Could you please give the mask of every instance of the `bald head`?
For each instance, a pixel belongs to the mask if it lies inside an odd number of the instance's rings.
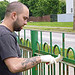
[[[23,4],[19,2],[13,2],[11,3],[10,3],[7,7],[5,15],[7,17],[11,14],[9,13],[16,12],[17,14],[17,15],[23,12],[24,9],[22,8],[27,8],[28,10],[27,6],[26,6]]]

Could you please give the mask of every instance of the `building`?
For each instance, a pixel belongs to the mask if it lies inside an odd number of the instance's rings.
[[[73,13],[74,9],[73,11],[73,0],[66,0],[66,14],[69,13]]]
[[[66,0],[66,13],[64,14],[58,14],[57,17],[57,21],[60,22],[73,22],[74,9],[73,6],[73,0]]]

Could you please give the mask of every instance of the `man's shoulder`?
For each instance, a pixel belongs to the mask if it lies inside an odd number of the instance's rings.
[[[0,36],[5,35],[11,34],[11,32],[4,26],[0,25]]]
[[[8,37],[16,39],[17,35],[9,30],[9,29],[4,26],[1,26],[0,24],[0,37],[3,38],[4,36],[4,38]]]

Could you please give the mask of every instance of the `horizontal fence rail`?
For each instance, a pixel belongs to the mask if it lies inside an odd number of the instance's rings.
[[[23,72],[23,75],[75,75],[75,51],[74,49],[70,47],[67,49],[65,49],[65,33],[62,33],[62,49],[59,45],[55,44],[53,47],[52,42],[53,42],[52,37],[52,32],[49,33],[50,37],[49,41],[50,39],[50,44],[49,44],[46,42],[43,43],[43,34],[42,36],[43,31],[41,31],[39,32],[40,34],[40,42],[38,41],[38,31],[32,30],[29,31],[30,35],[29,35],[31,39],[26,38],[26,33],[27,35],[26,30],[23,30],[23,32],[16,33],[18,34],[17,39],[18,42],[20,46],[22,54],[22,57],[27,58],[29,58],[35,56],[48,55],[48,54],[53,56],[56,57],[59,55],[57,54],[61,54],[64,58],[63,57],[63,61],[60,62],[55,64],[49,65],[44,64],[46,63],[41,63],[39,64],[35,67],[25,72]],[[24,35],[21,35],[22,34]]]

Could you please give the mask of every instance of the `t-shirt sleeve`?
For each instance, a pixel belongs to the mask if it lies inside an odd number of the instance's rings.
[[[8,34],[6,35],[4,35],[0,37],[0,53],[2,60],[3,60],[10,57],[18,57],[18,53],[17,53],[15,40],[13,36]]]

